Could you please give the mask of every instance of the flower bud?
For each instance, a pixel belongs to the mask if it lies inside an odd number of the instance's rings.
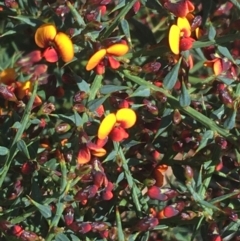
[[[191,182],[193,178],[194,174],[193,175],[193,170],[190,166],[186,165],[185,167],[184,165],[184,175],[187,180],[187,182]]]
[[[81,233],[84,234],[89,232],[90,230],[91,232],[92,227],[90,223],[88,222],[73,222],[70,226],[69,224],[69,228],[75,232],[77,233]]]
[[[21,235],[20,238],[20,240],[25,241],[37,241],[41,240],[39,236],[35,233],[27,230],[24,230]]]
[[[64,213],[64,220],[67,226],[71,225],[73,223],[74,217],[74,210],[72,206],[68,206],[70,207],[65,208]]]
[[[8,88],[6,87],[8,86],[0,85],[0,93],[4,99],[10,101],[17,102],[17,98],[16,97],[12,90],[11,90]]]
[[[66,123],[62,123],[58,124],[55,128],[56,133],[61,134],[63,134],[69,131],[71,127],[70,124]]]
[[[180,113],[178,109],[175,109],[173,113],[173,120],[174,124],[179,124],[181,122],[182,118]]]
[[[161,63],[157,62],[151,62],[146,64],[145,64],[142,69],[144,69],[142,70],[146,73],[155,73],[160,69],[161,65]]]
[[[136,230],[141,232],[150,230],[152,229],[159,224],[159,222],[157,218],[151,217],[146,217],[144,218],[138,222],[137,223],[135,227],[133,228]]]
[[[78,111],[76,112],[81,113],[85,112],[86,108],[83,104],[79,103],[77,103],[73,105],[73,110]]]

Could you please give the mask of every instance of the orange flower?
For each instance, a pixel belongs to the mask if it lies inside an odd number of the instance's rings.
[[[15,81],[17,77],[17,76],[16,72],[14,68],[8,68],[6,69],[1,72],[0,73],[0,83],[2,84],[9,85],[14,82],[15,82]]]
[[[35,37],[35,41],[37,45],[41,48],[45,48],[46,49],[43,54],[47,61],[51,62],[55,62],[58,60],[58,56],[59,54],[64,62],[68,62],[72,60],[74,56],[74,49],[73,44],[71,40],[65,33],[61,32],[57,32],[55,25],[51,24],[43,24],[36,30]]]
[[[164,3],[164,7],[171,12],[177,17],[186,17],[187,14],[195,10],[195,8],[192,2],[188,0],[181,0],[177,2],[168,1]]]
[[[237,77],[237,68],[231,61],[226,58],[223,58],[216,54],[214,54],[215,58],[214,59],[205,61],[204,66],[212,68],[213,71],[216,76],[220,75],[224,76],[228,78],[235,79],[236,81]]]
[[[106,151],[103,147],[106,143],[107,142],[107,138],[104,140],[97,140],[96,144],[90,141],[82,146],[78,152],[77,163],[81,165],[84,164],[88,163],[90,161],[92,156],[98,157],[102,157],[102,156],[106,155]]]
[[[167,171],[168,167],[169,166],[162,164],[164,165],[161,165],[157,166],[154,170],[154,177],[156,181],[156,184],[154,184],[158,187],[162,187],[164,183],[164,173]]]
[[[204,64],[204,66],[209,67],[211,67],[212,68],[214,73],[216,76],[221,74],[223,70],[222,67],[222,62],[221,58],[214,58],[216,59],[206,61]]]
[[[98,130],[98,138],[101,139],[106,139],[109,135],[111,139],[118,142],[124,140],[122,139],[128,138],[128,134],[125,129],[127,129],[131,127],[135,124],[136,120],[136,114],[132,109],[126,108],[122,108],[115,113],[117,114],[112,113],[106,116],[101,123]]]
[[[177,20],[177,25],[173,24],[170,29],[168,39],[169,37],[169,42],[170,48],[173,53],[177,55],[182,51],[188,50],[191,49],[192,45],[195,40],[189,36],[191,36],[191,27],[189,22],[187,18],[184,17],[184,18],[179,17]]]
[[[114,57],[119,57],[125,55],[129,50],[129,48],[127,44],[120,43],[114,44],[112,46],[98,50],[89,60],[86,66],[86,70],[89,71],[95,69],[98,75],[99,74],[103,74],[105,71],[105,66],[108,66],[109,64],[112,69],[116,69],[120,67],[120,62]]]

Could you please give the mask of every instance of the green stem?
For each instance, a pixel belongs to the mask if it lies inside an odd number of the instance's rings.
[[[121,147],[119,143],[115,142],[113,142],[115,150],[118,152],[121,158],[123,170],[127,180],[129,187],[131,191],[133,201],[135,205],[136,209],[140,214],[141,212],[141,206],[139,202],[139,198],[138,195],[140,195],[140,191],[136,185],[130,171],[128,166],[127,161],[125,158],[125,156]]]
[[[118,209],[118,206],[116,209],[116,222],[118,237],[118,241],[125,241],[124,232],[123,234],[121,219]]]
[[[65,208],[64,201],[63,199],[70,188],[71,186],[71,180],[67,181],[67,169],[65,160],[61,159],[60,161],[61,173],[62,173],[61,177],[60,192],[60,196],[58,197],[58,201],[56,205],[57,208],[56,213],[51,222],[49,228],[49,233],[47,237],[46,236],[46,241],[51,241],[54,236],[56,235],[54,231],[54,228],[57,227],[63,212]]]
[[[0,174],[0,187],[1,187],[4,181],[9,169],[12,162],[12,161],[17,154],[19,150],[17,149],[16,145],[19,140],[21,140],[22,136],[30,117],[31,111],[36,95],[38,87],[38,81],[35,81],[34,83],[33,90],[32,94],[24,112],[23,117],[21,121],[21,128],[19,128],[13,141],[9,150],[9,152],[6,158],[6,161],[4,167],[1,169]]]
[[[111,24],[106,30],[101,37],[101,39],[105,39],[105,38],[109,37],[109,36],[114,30],[118,25],[120,21],[120,19],[124,18],[125,16],[130,10],[133,6],[135,4],[136,0],[131,0],[133,1],[127,1],[126,5],[125,6],[119,13]]]

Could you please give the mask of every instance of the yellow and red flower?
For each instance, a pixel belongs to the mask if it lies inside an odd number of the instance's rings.
[[[78,154],[77,159],[77,163],[81,165],[85,164],[89,162],[90,162],[92,156],[98,157],[102,157],[102,156],[106,155],[106,151],[103,147],[106,143],[108,138],[104,139],[106,140],[99,140],[99,138],[96,142],[96,144],[90,141],[83,145],[82,146],[79,151]]]
[[[44,56],[48,62],[55,62],[58,60],[58,56],[62,56],[61,57],[64,62],[68,62],[72,60],[74,56],[74,49],[73,44],[70,38],[65,33],[61,32],[57,32],[56,26],[52,24],[43,24],[36,30],[35,37],[35,41],[37,45],[41,48],[45,48],[45,50],[43,54],[43,58]]]
[[[28,97],[32,94],[31,93],[33,85],[32,86],[32,81],[28,80],[24,82],[20,82],[16,80],[17,76],[17,74],[14,68],[8,68],[0,72],[0,81],[1,87],[0,94],[2,95],[4,99],[9,101],[18,102],[18,100],[22,100],[25,96]],[[35,107],[41,104],[42,102],[39,96],[36,96],[34,102],[34,107]]]
[[[109,136],[113,141],[117,141],[118,142],[123,140],[124,139],[129,138],[127,137],[129,136],[125,129],[131,128],[136,122],[136,113],[131,109],[127,108],[123,108],[114,113],[112,113],[106,116],[101,123],[98,130],[98,137],[101,141],[105,139]]]
[[[96,73],[99,74],[103,74],[105,71],[105,66],[109,66],[113,69],[118,69],[120,66],[120,62],[115,58],[125,55],[129,50],[129,48],[127,44],[123,43],[116,43],[107,48],[103,48],[99,50],[93,55],[91,57],[88,62],[86,66],[86,70],[89,71],[95,69]]]
[[[173,24],[170,29],[168,38],[169,42],[169,45],[172,52],[177,55],[182,51],[188,50],[192,48],[193,42],[195,41],[191,36],[191,27],[189,22],[187,18],[183,17],[178,17],[177,20],[177,24]]]
[[[216,54],[214,54],[215,58],[208,60],[204,62],[204,66],[212,68],[213,71],[216,76],[220,75],[224,75],[226,77],[234,79],[237,79],[237,72],[236,67],[231,61],[226,58],[222,58],[222,57]]]

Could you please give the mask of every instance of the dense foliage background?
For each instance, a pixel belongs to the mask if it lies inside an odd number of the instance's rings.
[[[109,240],[174,241],[201,240],[217,241],[240,240],[238,213],[240,209],[239,162],[240,158],[239,139],[239,103],[240,90],[239,75],[240,53],[240,3],[236,0],[139,0],[79,0],[75,1],[55,0],[36,1],[20,0],[0,0],[0,199],[0,240],[46,241]]]

